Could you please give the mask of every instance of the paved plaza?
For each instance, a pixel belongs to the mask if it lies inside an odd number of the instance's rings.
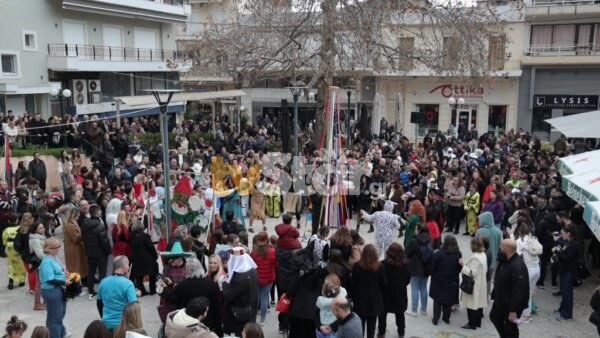
[[[552,296],[553,290],[548,287],[544,290],[536,289],[536,301],[539,308],[531,323],[520,325],[521,337],[598,337],[596,329],[588,320],[590,312],[589,301],[594,289],[600,284],[597,278],[599,271],[593,271],[593,276],[586,280],[583,285],[575,289],[574,320],[566,322],[556,322],[553,310],[559,307],[560,298]],[[498,336],[488,317],[490,308],[486,309],[481,329],[474,331],[459,328],[467,322],[466,308],[462,308],[453,313],[449,325],[442,322],[436,327],[431,323],[433,302],[429,298],[428,307],[428,316],[406,317],[406,337],[439,338],[470,337],[475,338],[496,337]],[[30,328],[24,337],[29,337],[33,327],[45,324],[45,311],[33,311],[33,296],[28,295],[25,287],[9,291],[6,287],[7,283],[5,259],[0,259],[0,275],[3,279],[0,283],[0,323],[5,324],[12,314],[16,314],[27,322]],[[95,301],[89,301],[87,295],[68,302],[65,325],[75,338],[81,338],[88,324],[99,317],[96,307]],[[140,299],[145,328],[150,336],[156,337],[160,322],[156,308],[158,304],[158,296],[145,296]],[[266,324],[263,328],[267,338],[280,337],[277,330],[277,312],[271,311],[268,315]],[[457,235],[463,256],[467,257],[471,254],[468,248],[470,237]],[[397,337],[395,323],[392,314],[388,318],[388,329],[386,337],[391,338]],[[360,234],[369,242],[374,241],[374,235],[367,233],[369,227],[362,225]],[[274,226],[279,223],[279,219],[268,219],[267,227],[270,234],[274,233]],[[59,227],[57,237],[62,240],[62,234]],[[260,229],[260,223],[256,223],[254,229]],[[410,303],[410,286],[409,288],[409,305]]]

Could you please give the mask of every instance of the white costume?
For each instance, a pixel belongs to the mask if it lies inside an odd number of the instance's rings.
[[[372,214],[368,214],[364,211],[362,211],[362,215],[363,219],[369,222],[372,222],[375,228],[376,246],[380,258],[384,257],[386,251],[393,241],[394,237],[393,232],[400,227],[398,216],[393,213],[394,206],[394,202],[388,200],[385,203],[383,211],[379,211]]]

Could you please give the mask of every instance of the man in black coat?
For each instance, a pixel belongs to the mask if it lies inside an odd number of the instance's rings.
[[[551,204],[547,204],[545,208],[545,216],[537,223],[535,223],[535,232],[536,236],[543,247],[543,252],[540,256],[540,277],[535,285],[539,288],[543,290],[546,275],[551,256],[552,256],[552,249],[555,245],[552,233],[559,232],[561,227],[557,220],[554,206]],[[556,268],[552,270],[551,282],[552,286],[557,286],[557,273]]]
[[[102,213],[99,206],[95,205],[90,208],[90,218],[84,218],[81,228],[82,238],[86,255],[88,260],[88,268],[87,285],[91,300],[95,296],[94,287],[94,275],[98,269],[99,282],[106,276],[108,259],[111,252],[111,247],[108,236],[107,230],[101,218]]]
[[[521,315],[523,310],[527,308],[530,293],[528,271],[526,266],[522,259],[516,252],[516,243],[514,240],[506,239],[502,241],[500,248],[501,254],[498,258],[499,264],[496,270],[492,295],[494,302],[490,314],[490,318],[501,338],[519,337],[519,331],[518,326],[515,322]]]
[[[39,152],[34,152],[33,157],[34,155],[34,160],[30,162],[29,161],[28,170],[31,176],[37,180],[38,180],[40,189],[45,192],[46,187],[46,183],[47,175],[45,163],[41,160]]]

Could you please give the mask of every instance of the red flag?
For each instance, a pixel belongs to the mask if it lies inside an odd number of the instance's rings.
[[[10,142],[10,138],[7,136],[5,136],[5,141],[4,143],[5,147],[4,151],[5,157],[5,179],[7,184],[10,191],[13,189],[12,184],[12,168],[10,160],[11,154]]]

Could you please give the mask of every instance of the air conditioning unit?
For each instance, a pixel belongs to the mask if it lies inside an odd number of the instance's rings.
[[[90,103],[94,104],[98,103],[102,103],[102,93],[100,92],[94,92],[90,93]]]
[[[83,105],[88,103],[88,91],[87,80],[83,79],[77,79],[72,81],[73,95],[72,93],[73,101],[75,106]]]
[[[88,91],[91,93],[97,92],[101,92],[101,85],[100,80],[88,80]]]

